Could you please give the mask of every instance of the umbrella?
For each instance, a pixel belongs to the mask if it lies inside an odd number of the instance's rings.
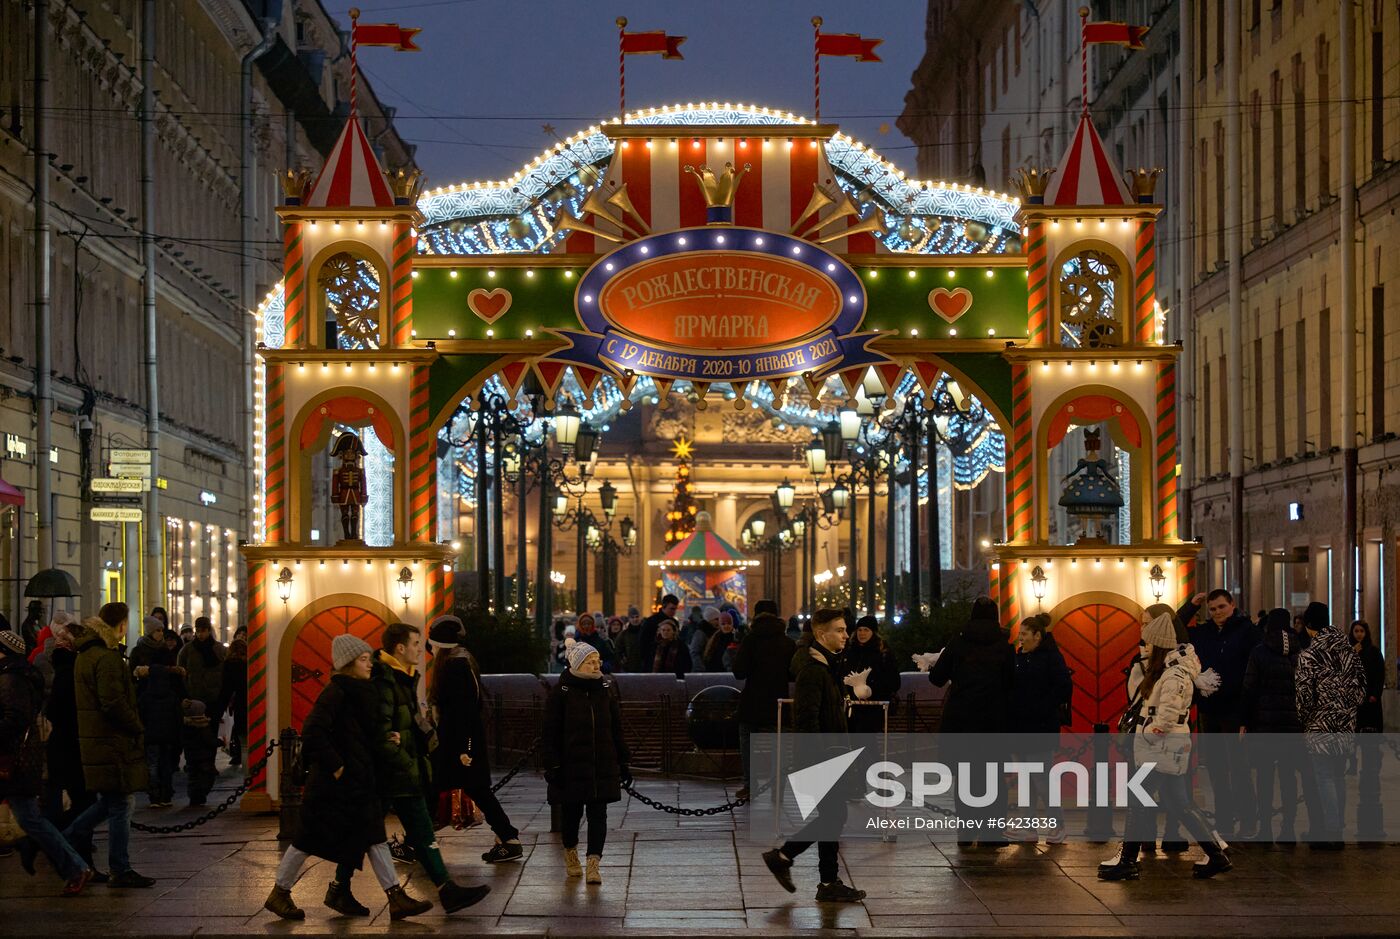
[[[61,569],[52,568],[37,572],[27,583],[24,593],[25,597],[41,598],[74,597],[80,594],[79,584],[72,575]]]

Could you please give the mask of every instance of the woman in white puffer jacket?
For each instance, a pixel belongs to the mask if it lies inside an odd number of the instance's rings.
[[[1153,794],[1158,805],[1177,817],[1207,856],[1195,865],[1194,876],[1206,879],[1233,867],[1196,805],[1191,792],[1188,772],[1191,748],[1190,709],[1198,690],[1209,694],[1219,682],[1213,671],[1202,675],[1200,662],[1191,643],[1177,643],[1176,615],[1163,612],[1143,626],[1143,637],[1150,650],[1136,704],[1137,713],[1131,716],[1134,756],[1137,765],[1154,764],[1154,768],[1145,781],[1144,788]],[[1125,841],[1116,860],[1100,867],[1099,878],[1113,881],[1137,879],[1140,874],[1137,859],[1143,844],[1155,844],[1157,808],[1130,806]]]

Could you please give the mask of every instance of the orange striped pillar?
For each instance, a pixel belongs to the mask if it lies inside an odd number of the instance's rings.
[[[1020,561],[1002,561],[1001,565],[1000,578],[1000,606],[1002,623],[1004,627],[1014,630],[1020,618],[1018,590],[1017,592]]]
[[[1176,365],[1171,361],[1159,365],[1156,381],[1156,425],[1158,536],[1161,540],[1178,538],[1177,492],[1178,486],[1177,465],[1176,384]]]
[[[265,435],[266,468],[265,473],[266,541],[270,543],[288,541],[286,529],[287,507],[286,448],[284,364],[269,363],[266,367],[266,395],[267,405]]]
[[[1148,219],[1140,222],[1137,228],[1134,273],[1134,342],[1142,345],[1156,343],[1156,327],[1154,313],[1155,289],[1155,220]]]
[[[1196,558],[1185,560],[1178,559],[1176,563],[1179,588],[1179,594],[1178,603],[1184,603],[1196,594]]]
[[[1046,226],[1044,221],[1032,221],[1028,226],[1027,250],[1028,280],[1028,346],[1048,345],[1051,341],[1048,334],[1049,316],[1049,296],[1046,233]]]
[[[989,586],[987,595],[991,599],[1000,604],[1001,592],[1001,575],[1000,562],[994,562],[990,565],[989,572]]]
[[[435,499],[435,467],[436,449],[430,424],[428,384],[430,371],[426,365],[414,365],[412,374],[410,396],[409,463],[409,539],[414,542],[423,543],[435,541],[436,504]]]
[[[412,225],[406,222],[396,222],[394,226],[391,263],[391,318],[390,343],[393,347],[402,348],[410,343],[412,331],[412,281],[413,263],[416,246]]]
[[[248,630],[248,678],[247,721],[248,763],[253,765],[261,756],[269,738],[267,719],[268,648],[269,644],[267,607],[269,562],[264,561],[250,561],[247,568],[248,612],[247,620]],[[254,777],[252,789],[266,791],[266,769]]]
[[[306,301],[306,276],[303,253],[303,223],[296,221],[288,221],[284,229],[284,318],[285,330],[284,349],[307,345],[308,327],[305,307]]]
[[[1030,368],[1025,362],[1012,363],[1011,466],[1007,489],[1007,541],[1014,544],[1030,543],[1033,539],[1033,521],[1035,496],[1033,467],[1034,461],[1031,426],[1031,393]]]

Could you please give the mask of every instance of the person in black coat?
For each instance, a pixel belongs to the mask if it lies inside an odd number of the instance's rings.
[[[1246,840],[1250,837],[1256,799],[1243,747],[1238,740],[1241,721],[1241,692],[1249,655],[1262,638],[1262,633],[1245,612],[1238,609],[1230,592],[1217,588],[1204,595],[1198,593],[1177,612],[1184,624],[1194,620],[1203,602],[1208,616],[1206,622],[1186,630],[1203,672],[1212,670],[1219,675],[1219,688],[1210,695],[1199,698],[1196,708],[1199,717],[1200,761],[1210,776],[1217,830],[1227,838]]]
[[[449,614],[434,619],[429,628],[429,645],[434,654],[431,670],[428,697],[429,710],[437,726],[438,745],[432,752],[433,782],[438,793],[461,789],[482,811],[486,822],[495,835],[496,843],[481,857],[489,864],[519,859],[524,855],[518,832],[493,792],[485,726],[482,716],[483,691],[476,661],[466,647],[466,629],[460,618]]]
[[[1070,701],[1072,683],[1070,672],[1049,630],[1050,618],[1044,613],[1023,620],[1018,636],[1012,691],[1010,730],[1026,736],[1026,750],[1017,756],[1026,762],[1052,763],[1059,744],[1062,707]],[[1062,843],[1066,833],[1060,808],[1051,804],[1048,776],[1038,775],[1032,778],[1028,815],[1055,820],[1045,830],[1050,843]],[[1039,831],[1034,827],[1015,830],[1028,842],[1038,840]],[[1043,815],[1037,809],[1039,799],[1046,803]]]
[[[77,655],[73,648],[72,634],[65,629],[51,655],[54,672],[50,694],[44,711],[51,727],[46,746],[46,759],[48,770],[44,796],[44,813],[54,826],[62,830],[95,801],[95,795],[86,788],[80,752],[74,672]],[[70,808],[65,811],[63,807],[66,792]]]
[[[741,758],[744,776],[744,786],[737,794],[739,798],[747,797],[751,785],[750,738],[754,733],[774,733],[777,727],[777,701],[789,695],[789,668],[797,644],[786,635],[784,621],[779,617],[776,602],[764,598],[754,605],[755,615],[749,630],[741,642],[733,663],[732,675],[745,683],[741,691],[738,711]]]
[[[900,672],[893,654],[878,633],[878,618],[868,615],[856,621],[854,633],[844,652],[844,668],[843,683],[852,689],[852,697],[859,701],[888,702],[892,713],[901,684]],[[871,706],[851,705],[849,709],[848,723],[853,733],[881,734],[886,731],[885,709]]]
[[[1380,800],[1381,739],[1377,736],[1384,731],[1381,699],[1385,682],[1385,665],[1383,656],[1373,641],[1369,624],[1361,619],[1352,623],[1350,635],[1353,648],[1361,658],[1366,680],[1365,696],[1358,709],[1357,726],[1360,756],[1356,818],[1359,833],[1365,840],[1384,840],[1383,811]]]
[[[171,806],[174,794],[173,779],[182,745],[182,701],[186,695],[183,681],[184,669],[175,665],[175,654],[166,648],[164,627],[156,617],[145,617],[146,633],[133,649],[129,659],[136,685],[138,711],[145,729],[145,749],[149,780],[148,796],[151,807]]]
[[[650,671],[654,673],[672,673],[679,679],[693,670],[693,662],[687,645],[679,637],[677,624],[674,620],[666,619],[661,621],[654,640],[651,666]]]
[[[332,640],[332,663],[336,670],[314,705],[303,726],[302,743],[303,762],[308,772],[298,830],[279,864],[274,886],[263,907],[284,919],[302,920],[306,914],[292,901],[291,890],[307,860],[312,856],[359,869],[367,852],[375,873],[388,898],[392,920],[429,911],[433,904],[410,897],[399,884],[389,850],[375,774],[374,737],[378,731],[378,696],[370,682],[373,650],[365,641],[351,634],[341,634]],[[332,880],[325,899],[328,906],[341,894],[349,894],[349,885]],[[343,902],[330,907],[342,912]]]
[[[662,599],[660,608],[642,621],[640,628],[640,660],[642,664],[641,671],[651,671],[656,649],[656,637],[659,626],[664,620],[675,620],[679,606],[679,600],[674,594],[666,594]]]
[[[1358,620],[1352,624],[1350,637],[1354,650],[1360,655],[1366,676],[1366,695],[1358,711],[1357,730],[1362,733],[1381,732],[1383,728],[1383,718],[1381,700],[1385,682],[1385,667],[1384,658],[1372,638],[1370,626],[1366,621]]]
[[[233,720],[231,733],[227,745],[230,756],[230,766],[242,766],[244,742],[247,734],[247,644],[245,639],[235,638],[230,643],[227,655],[224,660],[220,697],[215,708],[215,719],[220,722],[225,713],[231,713]]]
[[[1296,709],[1294,672],[1300,650],[1292,630],[1289,611],[1279,608],[1267,612],[1263,621],[1264,639],[1251,653],[1247,663],[1241,694],[1242,729],[1246,732],[1247,753],[1257,774],[1256,822],[1260,839],[1266,842],[1273,840],[1273,803],[1274,779],[1277,774],[1282,818],[1277,843],[1287,845],[1295,842],[1295,823],[1298,788],[1300,777],[1310,818],[1319,818],[1316,790],[1300,739],[1291,739],[1303,730]],[[1255,743],[1252,736],[1269,735]]]
[[[819,734],[844,739],[849,732],[844,689],[840,681],[841,655],[848,642],[845,612],[834,609],[821,609],[813,615],[811,644],[799,645],[792,659],[794,682],[794,725],[797,735],[799,765],[811,765],[836,755],[813,747],[801,735]],[[819,884],[815,899],[821,902],[861,902],[866,892],[844,884],[839,876],[839,841],[820,841],[818,845]],[[791,876],[792,861],[812,845],[812,840],[800,832],[780,847],[763,853],[763,861],[780,885],[791,894],[796,889]],[[818,802],[812,822],[827,830],[836,830],[844,826],[848,810],[847,799],[853,795],[848,786],[836,785]]]
[[[587,884],[601,884],[600,861],[606,838],[608,803],[620,801],[622,785],[631,786],[630,755],[623,734],[619,700],[612,677],[603,676],[601,660],[596,649],[586,643],[570,642],[565,650],[568,667],[547,697],[541,744],[550,803],[561,806],[563,819],[561,833],[567,877],[585,876]],[[580,826],[585,813],[588,819],[586,872],[580,867],[577,852]]]

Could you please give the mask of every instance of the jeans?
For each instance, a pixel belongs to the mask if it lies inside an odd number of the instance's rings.
[[[1345,756],[1323,752],[1313,752],[1309,754],[1316,781],[1321,812],[1322,830],[1310,819],[1313,837],[1326,841],[1340,841],[1342,836],[1345,796]]]
[[[744,784],[751,789],[753,785],[753,778],[751,773],[752,759],[750,749],[750,738],[753,734],[776,733],[776,725],[749,724],[741,721],[739,725],[739,744]]]
[[[466,795],[482,810],[486,822],[501,843],[519,839],[519,832],[511,823],[495,794],[490,788],[490,779],[485,779],[463,789]]]
[[[816,816],[811,824],[820,824],[824,829],[837,830],[845,826],[849,806],[843,798],[829,796],[819,804]],[[826,884],[839,880],[839,841],[823,841],[818,843],[818,868],[820,882]],[[812,841],[799,840],[801,833],[796,838],[788,841],[779,849],[787,859],[794,859],[812,845]]]
[[[38,844],[60,875],[66,880],[75,878],[88,866],[54,825],[42,814],[37,797],[29,796],[11,796],[7,800],[21,829]]]
[[[130,818],[135,798],[128,793],[110,792],[99,792],[96,801],[71,822],[62,834],[71,844],[76,840],[90,845],[94,829],[105,819],[108,824],[108,856],[110,872],[114,875],[131,870],[129,855],[130,829]]]
[[[51,779],[45,781],[42,803],[44,815],[56,829],[61,831],[95,801],[95,795],[80,786],[76,789],[66,789],[62,783]],[[64,810],[64,792],[68,792],[69,808]]]
[[[1124,840],[1149,845],[1155,843],[1157,832],[1157,812],[1164,810],[1169,818],[1177,818],[1190,836],[1200,844],[1213,844],[1214,840],[1211,830],[1194,802],[1191,791],[1189,774],[1174,775],[1153,771],[1146,781],[1145,788],[1154,793],[1158,804],[1155,808],[1136,805],[1131,805]]]
[[[155,744],[147,743],[145,751],[149,780],[148,794],[151,804],[169,802],[173,799],[173,776],[176,770],[178,747],[174,744]]]
[[[368,850],[371,866],[382,889],[388,891],[400,885],[387,842],[372,845]],[[275,882],[278,887],[290,891],[298,878],[300,871],[310,856],[294,847],[289,847],[282,857],[276,872]],[[338,865],[335,880],[342,885],[348,885],[356,868]]]
[[[605,845],[608,821],[607,817],[608,803],[600,800],[585,803],[579,802],[565,802],[561,804],[562,816],[561,842],[565,848],[576,848],[579,841],[579,833],[582,820],[586,812],[588,823],[586,856],[601,856]]]
[[[449,877],[435,835],[433,824],[425,800],[420,796],[397,796],[389,799],[388,803],[404,828],[406,842],[413,848],[415,856],[434,884],[440,887],[448,881]],[[345,884],[353,876],[354,868],[347,865],[337,865],[336,879]]]

